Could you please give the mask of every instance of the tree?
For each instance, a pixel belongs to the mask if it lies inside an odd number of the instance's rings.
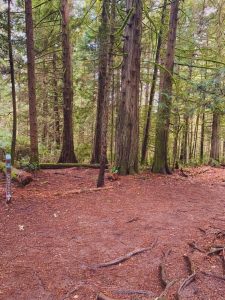
[[[73,130],[73,96],[72,75],[72,71],[71,48],[70,41],[69,18],[69,5],[68,0],[61,0],[62,32],[62,38],[63,60],[63,119],[64,123],[62,145],[62,149],[58,163],[73,163],[78,162],[74,151]]]
[[[121,175],[133,174],[138,171],[138,154],[139,132],[138,125],[139,119],[138,115],[139,93],[140,69],[141,43],[142,3],[141,0],[126,0],[126,10],[130,17],[126,25],[124,33],[123,59],[121,81],[121,98],[119,103],[117,120],[116,137],[116,165]]]
[[[33,27],[32,6],[32,0],[25,0],[25,10],[26,32],[26,37],[27,57],[28,79],[28,83],[29,105],[29,111],[30,133],[30,163],[39,163],[38,150],[38,130],[37,123],[36,100],[36,89],[35,68],[35,64],[34,41]]]
[[[170,173],[167,160],[168,152],[168,137],[169,133],[170,113],[172,101],[172,81],[174,62],[176,35],[178,19],[179,0],[171,1],[170,20],[168,36],[165,66],[165,70],[163,70],[162,77],[161,87],[158,110],[156,129],[154,160],[152,170],[155,173]]]
[[[14,164],[15,154],[16,145],[17,125],[17,117],[16,98],[15,79],[14,62],[12,45],[11,30],[11,0],[8,0],[8,9],[7,13],[8,19],[8,24],[7,28],[8,30],[8,49],[9,53],[10,73],[11,81],[12,97],[13,117],[12,139],[11,146],[11,159],[12,165]]]
[[[151,114],[152,106],[155,94],[156,83],[157,79],[158,68],[160,53],[162,42],[162,38],[163,28],[165,21],[166,12],[167,4],[167,0],[164,0],[163,6],[162,9],[161,20],[160,29],[158,35],[157,47],[155,57],[155,61],[152,79],[150,94],[148,103],[148,107],[146,121],[144,128],[143,140],[142,144],[141,155],[141,163],[144,164],[146,157],[147,150],[149,137],[149,133],[151,120]]]

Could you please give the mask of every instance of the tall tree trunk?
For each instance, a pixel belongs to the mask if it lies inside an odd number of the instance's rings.
[[[60,163],[73,163],[77,162],[74,150],[73,129],[73,97],[72,74],[71,49],[70,40],[69,17],[69,0],[61,0],[62,32],[62,38],[63,60],[63,114],[64,120],[63,118],[64,124],[63,133],[62,148],[59,160]]]
[[[162,42],[162,38],[163,28],[165,21],[167,4],[167,0],[164,0],[164,2],[162,10],[160,28],[158,36],[157,47],[156,51],[154,68],[153,72],[152,83],[151,87],[147,113],[146,122],[144,128],[143,139],[141,153],[141,164],[144,164],[146,160],[146,156],[148,144],[150,127],[151,121],[151,116],[152,104],[154,99],[156,83],[157,79],[158,68],[160,53]]]
[[[100,167],[99,174],[97,183],[97,187],[100,187],[104,185],[104,179],[105,169],[107,161],[107,134],[108,124],[109,92],[109,87],[111,82],[113,67],[113,57],[114,41],[115,19],[115,12],[116,4],[115,0],[112,0],[111,5],[110,21],[104,29],[105,35],[106,35],[105,42],[108,44],[104,46],[107,64],[105,83],[105,88],[103,97],[102,102],[103,100],[102,109],[102,117],[101,122],[102,126],[101,133],[101,146]],[[110,1],[108,0],[103,0],[103,7],[102,18],[107,17],[107,11],[109,11],[109,7]]]
[[[104,106],[105,101],[105,97],[107,93],[106,89],[107,83],[108,52],[109,46],[109,15],[108,17],[109,9],[109,0],[103,0],[102,12],[101,21],[101,25],[99,29],[99,61],[98,84],[98,89],[97,104],[96,119],[95,132],[93,148],[91,163],[100,163],[101,149],[102,142],[101,142],[103,122],[103,117],[102,117]]]
[[[8,32],[8,39],[9,55],[10,69],[11,83],[12,97],[13,117],[12,137],[11,148],[11,161],[12,165],[14,164],[15,154],[16,145],[17,125],[17,116],[16,99],[15,80],[14,64],[13,53],[11,35],[11,4],[10,6],[11,0],[8,0],[8,28],[7,26]]]
[[[212,132],[211,139],[211,144],[210,159],[212,159],[218,161],[219,161],[219,138],[220,120],[220,114],[217,112],[213,112]]]
[[[27,55],[28,77],[28,83],[29,105],[29,112],[30,134],[30,163],[39,163],[38,146],[38,137],[37,122],[36,99],[36,86],[35,67],[35,63],[34,42],[33,29],[32,6],[32,0],[25,0],[25,11],[26,31],[26,35],[27,41],[26,39]]]
[[[116,165],[119,169],[120,174],[124,175],[138,172],[138,146],[139,138],[138,121],[139,89],[140,75],[141,37],[142,11],[142,0],[126,0],[126,7],[127,13],[131,12],[131,16],[125,29],[124,36],[123,57],[121,85],[121,99],[119,103],[116,133]]]
[[[155,173],[170,173],[167,160],[168,158],[168,141],[169,129],[170,115],[172,100],[172,79],[174,63],[175,48],[176,40],[176,35],[178,19],[179,0],[175,0],[171,2],[170,19],[170,23],[168,36],[166,56],[165,69],[163,72],[162,90],[160,92],[157,120],[156,128],[155,151],[154,156],[154,160],[152,170]]]
[[[53,67],[53,82],[54,100],[54,123],[55,141],[57,149],[59,149],[60,145],[60,117],[59,113],[58,94],[58,88],[57,79],[55,75],[57,73],[57,69],[56,65],[57,61],[57,56],[55,51],[53,54],[53,61],[52,59]]]
[[[204,145],[205,129],[205,111],[203,111],[202,116],[201,132],[200,150],[200,159],[201,163],[203,163],[204,153]]]

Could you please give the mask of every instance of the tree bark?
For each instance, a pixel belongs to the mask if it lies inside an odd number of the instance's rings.
[[[73,128],[73,96],[72,77],[72,73],[71,50],[70,40],[69,19],[69,5],[68,0],[61,0],[62,32],[62,38],[63,60],[63,119],[64,123],[63,134],[62,149],[58,163],[73,163],[78,162],[74,151]]]
[[[25,0],[25,11],[26,33],[26,37],[27,57],[28,79],[28,83],[29,105],[29,112],[30,134],[30,163],[39,163],[38,146],[38,137],[37,122],[36,99],[36,85],[35,68],[35,64],[34,41],[33,27],[32,6],[32,0]]]
[[[179,0],[171,1],[170,19],[170,23],[168,36],[166,56],[165,69],[163,72],[162,85],[162,89],[160,94],[158,110],[156,129],[155,150],[154,156],[154,160],[152,170],[155,173],[160,173],[169,174],[170,172],[167,159],[168,159],[168,141],[169,129],[170,115],[172,100],[172,79],[174,63],[175,48],[176,40],[176,35],[178,19]]]
[[[57,149],[59,149],[60,145],[60,117],[59,113],[58,96],[58,90],[57,77],[54,75],[57,73],[57,69],[56,65],[57,61],[57,56],[55,51],[53,54],[52,67],[53,65],[53,82],[54,100],[54,125],[55,141]]]
[[[139,93],[140,71],[140,63],[141,49],[140,45],[141,41],[142,11],[142,0],[126,0],[126,7],[127,13],[131,13],[131,15],[126,26],[124,34],[123,59],[121,81],[121,97],[118,110],[116,134],[116,165],[121,175],[133,174],[138,171],[138,144],[139,140],[138,117]]]
[[[98,84],[98,89],[97,104],[96,119],[95,132],[93,150],[91,161],[91,163],[100,163],[101,150],[102,140],[101,142],[102,135],[104,107],[105,103],[105,98],[107,93],[106,89],[108,84],[107,80],[108,64],[109,40],[109,15],[108,17],[109,9],[109,0],[103,0],[102,12],[101,21],[101,25],[99,29],[99,61]]]
[[[217,112],[213,112],[212,132],[211,139],[211,144],[210,159],[213,160],[219,161],[219,138],[220,120],[220,114]]]
[[[141,164],[144,164],[146,160],[146,156],[149,139],[149,134],[151,122],[151,116],[152,104],[154,99],[156,83],[157,79],[158,68],[160,53],[162,42],[162,38],[163,28],[165,21],[167,4],[167,0],[164,0],[164,2],[162,10],[160,28],[158,36],[157,47],[156,51],[154,68],[153,72],[152,83],[150,93],[150,97],[149,97],[147,114],[146,121],[144,128],[143,139],[141,153]]]
[[[201,132],[200,150],[200,162],[203,163],[204,153],[204,145],[205,129],[205,111],[203,111],[202,116]]]
[[[11,83],[12,97],[13,117],[12,137],[11,148],[11,159],[12,165],[14,164],[15,154],[16,145],[17,127],[17,115],[16,98],[15,81],[14,62],[12,45],[11,34],[11,0],[8,0],[8,39],[9,55],[10,69]]]
[[[108,124],[109,94],[109,88],[111,80],[112,75],[113,59],[114,37],[115,23],[115,9],[116,5],[115,0],[112,0],[111,7],[110,22],[109,26],[104,28],[106,39],[104,40],[108,41],[109,46],[105,45],[106,54],[107,60],[107,66],[105,82],[105,88],[103,97],[102,114],[101,125],[102,123],[101,138],[101,146],[100,167],[99,174],[97,183],[97,187],[102,187],[104,184],[104,178],[105,170],[107,162],[107,132]],[[107,11],[109,11],[109,6],[110,0],[103,0],[103,9],[102,18],[105,18],[105,13],[107,15]]]

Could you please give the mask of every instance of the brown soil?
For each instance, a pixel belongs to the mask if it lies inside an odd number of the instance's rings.
[[[225,267],[223,259],[224,251],[211,255],[206,254],[215,246],[225,246],[225,169],[204,167],[184,170],[186,177],[180,171],[170,176],[161,176],[144,173],[137,176],[123,177],[113,182],[107,181],[106,185],[113,187],[102,191],[90,190],[96,186],[97,170],[79,169],[40,171],[33,182],[24,188],[14,186],[14,195],[12,203],[8,206],[4,203],[4,179],[0,177],[0,299],[8,300],[59,299],[95,299],[99,291],[115,299],[155,299],[164,290],[162,276],[169,282],[175,279],[175,283],[167,291],[167,299],[176,299],[176,294],[183,280],[189,276],[192,272],[196,272],[195,279],[180,291],[179,299],[185,300],[190,299],[219,300],[225,299],[225,282],[224,277]],[[98,264],[115,259],[137,249],[150,246],[157,239],[155,246],[151,250],[138,254],[119,264],[104,268],[93,268]],[[129,290],[136,291],[149,291],[148,295],[129,294]],[[160,264],[164,272],[159,272]],[[185,254],[190,259],[184,259]]]

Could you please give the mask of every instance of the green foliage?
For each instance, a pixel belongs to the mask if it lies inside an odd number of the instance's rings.
[[[78,159],[79,162],[88,162],[90,161],[91,151],[91,145],[88,143],[82,143],[78,145],[75,150],[76,150],[76,152]]]

